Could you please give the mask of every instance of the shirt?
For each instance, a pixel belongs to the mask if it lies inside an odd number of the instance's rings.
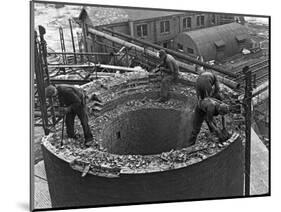
[[[175,76],[177,76],[179,72],[179,68],[177,63],[173,56],[172,56],[168,54],[167,54],[165,59],[164,60],[163,64],[165,68],[169,70],[169,74],[171,74]]]
[[[207,122],[211,122],[213,121],[213,117],[219,115],[219,108],[220,102],[217,100],[213,98],[206,98],[204,99],[199,101],[198,103],[198,107],[204,112],[205,112],[206,116],[206,120]]]
[[[61,106],[65,106],[69,107],[73,110],[77,109],[77,108],[85,103],[84,99],[84,95],[81,89],[66,85],[59,85],[61,86],[57,86],[58,96],[59,101]]]

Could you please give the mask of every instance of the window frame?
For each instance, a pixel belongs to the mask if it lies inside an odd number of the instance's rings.
[[[182,44],[178,43],[177,44],[177,50],[183,52],[184,50],[184,46]]]
[[[216,24],[216,14],[212,14],[211,18],[211,22],[212,24]]]
[[[199,15],[197,16],[196,17],[196,26],[200,26],[200,15]]]
[[[194,54],[194,49],[192,48],[187,47],[187,53],[190,54]],[[193,51],[190,51],[191,50]]]
[[[200,17],[200,26],[204,26],[205,24],[205,17],[206,16],[202,15]]]
[[[205,21],[206,21],[205,19],[205,15],[197,15],[196,18],[196,26],[198,27],[205,26]]]
[[[170,21],[168,20],[164,20],[160,22],[160,34],[166,34],[170,33]],[[164,31],[162,31],[162,25],[163,23],[163,27]],[[168,27],[167,28],[166,23],[168,23]]]
[[[148,24],[146,23],[141,23],[143,24],[138,24],[136,27],[136,33],[138,37],[147,37],[148,35]],[[144,33],[145,30],[142,29],[145,27],[146,27],[146,36]],[[139,33],[138,27],[140,27],[140,33],[141,33],[139,36],[138,31]]]
[[[183,20],[183,29],[190,29],[192,25],[192,18],[190,17],[184,17]],[[189,19],[191,21],[188,22]],[[189,26],[188,24],[189,23]]]

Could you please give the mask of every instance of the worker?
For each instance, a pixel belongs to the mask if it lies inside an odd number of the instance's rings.
[[[214,73],[206,71],[205,71],[198,76],[196,83],[196,91],[198,100],[203,99],[206,97],[212,97],[222,100],[222,99],[219,92],[220,90],[219,83],[217,77]]]
[[[215,98],[209,97],[207,97],[202,100],[199,100],[197,105],[193,114],[192,125],[192,130],[191,135],[188,142],[191,145],[195,144],[197,136],[199,133],[204,120],[205,120],[211,133],[215,133],[215,134],[219,139],[220,142],[222,142],[229,138],[229,135],[225,128],[225,124],[224,115],[228,114],[229,112],[229,106],[226,104],[220,101]],[[223,116],[222,117],[222,130],[217,126],[214,117],[219,115]]]
[[[78,137],[77,136],[74,131],[74,122],[76,115],[77,115],[81,122],[82,127],[84,132],[85,144],[86,146],[90,146],[92,143],[93,137],[90,128],[88,124],[88,117],[86,103],[86,98],[85,94],[82,89],[67,85],[60,85],[56,86],[50,85],[46,88],[45,93],[46,91],[46,97],[50,98],[51,97],[57,96],[61,107],[60,110],[65,116],[65,120],[67,132],[68,137],[76,139]]]
[[[173,56],[170,56],[172,55],[166,53],[164,50],[160,50],[159,52],[159,56],[161,60],[161,62],[157,67],[163,74],[160,90],[160,97],[157,101],[164,102],[168,100],[168,94],[169,88],[172,82],[175,82],[178,77],[179,72],[179,68],[177,63]]]

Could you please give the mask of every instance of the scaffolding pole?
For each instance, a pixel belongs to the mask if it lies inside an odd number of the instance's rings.
[[[71,35],[73,50],[74,56],[74,60],[75,64],[77,64],[77,60],[75,52],[76,54],[76,52],[74,39],[72,26],[71,19],[69,19],[69,23]]]
[[[40,115],[42,120],[42,124],[44,131],[45,135],[48,135],[49,133],[48,118],[47,111],[47,107],[45,99],[45,91],[44,80],[42,62],[42,58],[40,52],[40,44],[37,37],[37,33],[35,30],[35,38],[34,36],[35,43],[34,50],[35,56],[34,54],[35,60],[35,67],[36,85],[37,90],[38,94],[38,98],[40,103],[40,111],[41,111]]]
[[[62,27],[59,27],[59,32],[60,38],[61,48],[62,52],[66,52],[64,38],[63,31]],[[62,55],[64,65],[65,64],[67,64],[67,62],[66,55]]]
[[[250,196],[250,183],[251,163],[251,117],[252,103],[251,105],[252,99],[252,75],[251,71],[248,66],[243,67],[243,72],[245,76],[245,94],[244,98],[245,118],[245,134],[246,138],[245,147],[245,196]]]

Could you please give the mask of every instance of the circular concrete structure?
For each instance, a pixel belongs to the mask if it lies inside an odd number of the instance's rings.
[[[207,136],[207,130],[204,124],[195,145],[190,147],[186,139],[191,131],[192,111],[196,103],[195,92],[193,88],[195,78],[191,75],[181,75],[178,83],[171,89],[169,102],[159,103],[154,100],[158,97],[159,81],[155,76],[144,73],[132,73],[113,78],[98,80],[83,87],[89,95],[94,92],[103,100],[104,104],[100,113],[91,115],[89,122],[96,144],[89,148],[85,148],[80,140],[64,139],[65,145],[60,147],[60,133],[51,134],[43,139],[42,146],[52,205],[57,208],[62,207],[93,206],[157,202],[209,198],[243,196],[243,181],[242,144],[239,135],[233,131],[232,137],[222,144],[218,144]],[[228,128],[233,130],[234,126],[229,116]],[[222,90],[228,96],[229,89]],[[93,103],[89,103],[90,108],[94,107]]]
[[[180,120],[181,112],[173,109],[152,109],[142,109],[122,114],[111,123],[103,132],[104,146],[110,153],[122,155],[144,155],[159,154],[163,152],[168,152],[173,149],[177,149],[177,139],[180,129],[178,120]]]

